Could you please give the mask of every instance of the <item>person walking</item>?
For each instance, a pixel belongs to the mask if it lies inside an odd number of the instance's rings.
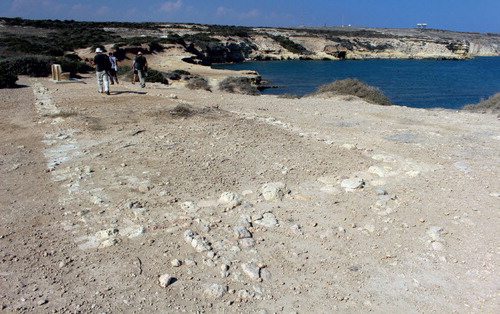
[[[99,93],[103,93],[103,86],[104,88],[104,92],[108,95],[110,95],[109,88],[109,77],[108,72],[110,68],[110,62],[108,56],[104,54],[101,48],[97,48],[95,57],[94,55],[93,63],[96,67],[96,74],[98,83]]]
[[[117,58],[113,55],[113,52],[110,52],[108,57],[111,64],[111,69],[110,67],[109,73],[111,85],[115,84],[114,83],[115,80],[118,85],[119,83],[117,75],[118,67],[118,62]]]
[[[135,83],[136,77],[135,73],[136,71],[143,89],[145,86],[145,80],[147,73],[148,66],[147,59],[143,56],[141,51],[139,51],[135,59],[133,64],[134,72],[133,84]]]

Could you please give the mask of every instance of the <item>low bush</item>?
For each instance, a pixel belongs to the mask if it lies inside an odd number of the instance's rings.
[[[378,88],[368,85],[361,81],[357,79],[345,79],[343,80],[337,80],[332,83],[324,85],[319,87],[317,91],[314,95],[324,94],[341,95],[349,95],[356,96],[365,100],[371,103],[382,105],[393,105],[390,99],[385,96]]]
[[[147,73],[146,82],[157,82],[168,85],[168,80],[164,75],[162,72],[152,69],[148,69]]]
[[[172,116],[185,117],[189,116],[193,114],[193,112],[189,106],[185,104],[178,104],[174,109],[169,112]]]
[[[191,73],[187,71],[183,70],[173,70],[175,71],[165,73],[165,75],[168,79],[173,80],[180,80],[183,76],[185,77],[191,75]]]
[[[12,88],[16,86],[16,82],[18,79],[17,75],[12,74],[10,73],[6,73],[2,71],[0,73],[0,89],[3,88]]]
[[[237,93],[251,95],[260,95],[260,92],[257,87],[252,85],[251,79],[246,77],[228,77],[219,83],[219,89],[226,92],[233,93]]]
[[[288,38],[280,35],[274,36],[271,35],[271,38],[279,43],[282,47],[286,49],[290,52],[298,54],[308,54],[310,53],[306,48],[299,44],[294,42]]]
[[[186,87],[192,90],[202,90],[211,91],[209,84],[207,79],[202,77],[197,77],[190,79],[186,85]]]
[[[291,94],[280,94],[282,95],[278,95],[277,98],[288,99],[300,99],[301,97],[302,96]]]
[[[252,28],[240,26],[236,26],[216,25],[208,25],[207,28],[209,33],[216,35],[228,37],[234,36],[243,37],[245,38],[250,36],[254,32]]]
[[[58,58],[46,56],[24,56],[22,57],[9,58],[0,61],[0,73],[11,73],[17,75],[26,75],[34,77],[40,77],[49,76],[51,73],[51,68],[52,64],[61,64],[62,70],[66,72],[70,72],[71,77],[75,77],[77,73],[86,73],[94,69],[86,63],[76,61],[66,58]]]
[[[490,112],[499,113],[500,111],[500,93],[497,93],[485,100],[483,100],[479,103],[465,106],[464,107],[463,109],[472,111],[481,112]]]

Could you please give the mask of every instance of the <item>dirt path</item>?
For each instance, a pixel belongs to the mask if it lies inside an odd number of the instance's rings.
[[[1,90],[1,200],[2,207],[0,280],[3,311],[112,313],[135,312],[324,313],[333,312],[494,312],[498,307],[497,295],[499,178],[498,173],[499,131],[497,118],[491,115],[376,106],[357,101],[312,99],[289,100],[266,96],[256,97],[196,91],[150,84],[145,90],[130,84],[112,85],[112,96],[98,94],[93,76],[85,79],[86,84],[56,84],[46,79],[22,79],[23,89]],[[180,103],[191,107],[192,115],[184,117],[171,114]],[[160,286],[158,278],[167,273],[171,279],[166,288]]]

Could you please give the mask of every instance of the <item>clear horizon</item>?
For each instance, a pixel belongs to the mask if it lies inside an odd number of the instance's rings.
[[[415,28],[418,23],[426,23],[428,28],[465,32],[500,33],[500,20],[498,16],[500,9],[500,0],[478,0],[474,2],[467,0],[424,0],[416,1],[394,0],[353,0],[349,1],[325,0],[302,1],[296,0],[255,0],[251,2],[236,0],[150,0],[146,1],[112,0],[105,1],[99,0],[2,0],[5,11],[0,15],[6,17],[19,17],[27,19],[50,19],[83,21],[185,23],[231,25],[257,27],[324,27],[345,26],[383,28]]]

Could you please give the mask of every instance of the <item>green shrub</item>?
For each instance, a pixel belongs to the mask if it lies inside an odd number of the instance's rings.
[[[247,77],[228,77],[219,83],[219,90],[232,93],[237,93],[251,95],[260,95],[260,92],[257,87],[252,85],[251,79]]]
[[[492,96],[487,99],[488,100],[483,100],[479,103],[465,106],[464,107],[463,109],[477,112],[492,112],[496,113],[500,112],[500,93],[497,93]]]
[[[197,90],[202,89],[202,90],[211,91],[210,87],[206,78],[200,77],[197,77],[190,79],[186,85],[186,87],[193,90]]]
[[[85,73],[94,69],[91,66],[85,63],[71,60],[66,58],[58,58],[46,56],[25,56],[21,57],[17,57],[5,59],[0,62],[0,73],[11,73],[17,75],[26,75],[34,77],[40,77],[49,76],[51,73],[51,68],[52,64],[61,64],[62,70],[66,72],[70,72],[71,77],[75,77],[77,73]]]
[[[0,73],[0,88],[12,88],[16,86],[16,82],[18,79],[18,77],[16,75],[2,71]]]
[[[122,65],[124,66],[120,65],[118,68],[117,76],[118,74],[118,76],[125,75],[132,73],[132,70],[130,66]]]
[[[208,24],[207,29],[211,34],[218,35],[226,37],[236,36],[245,38],[250,36],[253,32],[252,28],[239,26],[235,26],[215,25],[209,25]]]
[[[65,29],[49,32],[46,36],[18,35],[7,34],[4,38],[0,38],[0,48],[13,52],[16,52],[21,54],[36,55],[63,56],[66,52],[81,48],[102,46],[102,44],[119,40],[120,37],[100,29]]]
[[[346,79],[342,80],[337,80],[332,83],[324,85],[319,87],[315,95],[323,94],[344,95],[349,95],[356,96],[365,100],[372,103],[383,105],[393,105],[389,98],[386,97],[378,88],[370,86],[361,81],[357,79]]]
[[[173,80],[179,80],[183,77],[191,75],[191,73],[187,71],[183,70],[173,70],[175,71],[163,73],[168,79]]]
[[[51,65],[55,63],[55,58],[51,57],[43,56],[27,56],[23,57],[17,57],[4,60],[0,62],[0,72],[7,73],[12,73],[18,75],[26,75],[34,77],[42,77],[47,76],[51,74]]]
[[[164,76],[162,72],[152,69],[148,69],[147,74],[146,81],[149,82],[160,82],[160,83],[168,85],[168,79]]]
[[[299,44],[294,42],[288,38],[285,37],[280,35],[276,35],[278,36],[270,36],[273,40],[277,41],[282,47],[293,53],[300,54],[308,54],[310,53],[306,48]]]

